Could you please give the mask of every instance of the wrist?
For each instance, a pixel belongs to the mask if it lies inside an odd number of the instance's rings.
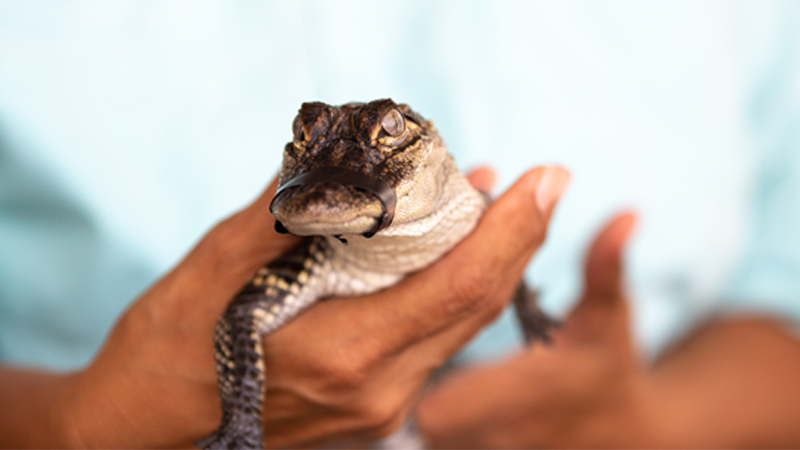
[[[143,428],[136,422],[143,412],[136,408],[136,402],[143,398],[130,372],[131,361],[137,357],[138,349],[130,343],[138,341],[147,328],[145,322],[129,311],[118,323],[102,348],[91,363],[82,370],[68,375],[64,378],[59,403],[62,433],[68,447],[73,448],[95,448],[148,447],[147,442],[140,441],[143,436],[149,437],[152,433],[142,433]]]
[[[149,447],[155,443],[141,440],[144,438],[151,438],[154,433],[143,432],[144,427],[137,423],[138,417],[144,413],[137,404],[137,396],[135,386],[128,382],[124,374],[114,371],[105,370],[102,362],[94,363],[83,371],[71,375],[66,379],[59,409],[60,427],[66,448],[100,448]]]
[[[80,379],[85,372],[81,371],[63,375],[59,383],[59,388],[53,398],[52,419],[52,431],[58,445],[54,445],[53,448],[88,448],[82,427],[85,427],[86,423],[81,421],[76,414],[76,409],[81,403],[79,396],[80,392]]]
[[[14,368],[0,368],[0,422],[0,444],[5,447],[30,448],[67,448],[79,445],[70,436],[70,431],[68,408],[69,403],[67,399],[70,381],[73,375],[37,370]]]

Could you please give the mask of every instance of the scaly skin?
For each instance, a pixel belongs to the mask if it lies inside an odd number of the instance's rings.
[[[244,287],[231,303],[217,325],[215,339],[215,356],[222,404],[223,418],[220,428],[197,444],[207,448],[263,448],[263,437],[261,411],[265,382],[261,336],[275,329],[315,300],[316,288],[321,280],[326,261],[330,261],[331,251],[323,238],[309,238],[259,271],[250,283]]]

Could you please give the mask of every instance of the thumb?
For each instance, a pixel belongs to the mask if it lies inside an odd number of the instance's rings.
[[[636,223],[637,218],[634,212],[623,212],[612,219],[596,237],[590,249],[586,263],[585,274],[586,287],[585,291],[586,299],[584,303],[603,303],[609,306],[623,298],[623,271],[622,256],[624,248]]]
[[[638,218],[634,212],[627,211],[619,214],[609,221],[596,237],[589,250],[585,265],[585,288],[580,302],[567,319],[565,334],[582,341],[587,339],[596,340],[598,335],[610,333],[614,334],[623,333],[627,335],[628,327],[627,304],[624,285],[623,256],[624,249]]]
[[[216,320],[233,297],[260,267],[278,256],[300,241],[296,236],[278,234],[274,228],[275,220],[269,210],[269,205],[277,189],[278,181],[277,176],[262,194],[248,206],[224,220],[211,229],[176,267],[151,289],[150,294],[165,294],[146,296],[160,299],[161,306],[169,311],[166,317],[184,317],[198,315],[206,319]],[[171,300],[164,303],[164,297]]]

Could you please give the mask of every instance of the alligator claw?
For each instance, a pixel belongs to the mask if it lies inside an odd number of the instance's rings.
[[[560,326],[561,322],[549,316],[539,308],[537,300],[538,296],[537,291],[531,290],[523,281],[519,285],[514,295],[514,303],[516,314],[526,345],[531,345],[537,341],[540,341],[547,345],[552,345],[552,332]]]

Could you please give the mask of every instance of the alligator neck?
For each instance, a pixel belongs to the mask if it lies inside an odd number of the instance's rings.
[[[344,264],[360,271],[387,274],[402,275],[419,270],[429,265],[448,251],[474,228],[487,205],[487,198],[472,187],[464,175],[454,171],[448,175],[443,187],[439,204],[430,215],[407,223],[395,224],[370,238],[356,235],[345,236],[346,244],[333,237],[326,237],[336,254],[336,258]]]

